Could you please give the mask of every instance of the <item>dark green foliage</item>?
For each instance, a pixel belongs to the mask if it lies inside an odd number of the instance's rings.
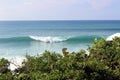
[[[1,59],[0,60],[0,73],[4,73],[8,72],[8,68],[9,64],[8,60],[7,60],[3,58]]]
[[[6,72],[8,73],[0,74],[0,80],[13,80],[13,76],[12,76],[11,72]]]
[[[22,68],[16,69],[14,72],[20,73],[16,76],[12,75],[11,72],[5,71],[1,72],[0,76],[0,80],[120,80],[120,38],[117,38],[117,37],[112,41],[107,41],[104,39],[99,40],[95,40],[93,45],[92,46],[88,48],[89,54],[89,55],[86,54],[84,50],[82,50],[78,52],[73,52],[71,53],[67,52],[67,48],[63,48],[62,50],[62,54],[46,51],[41,55],[33,56],[26,55],[26,61],[23,62],[23,64]],[[0,68],[7,68],[9,64],[8,60],[2,59],[0,61]]]
[[[94,43],[89,49],[90,54],[88,60],[88,63],[90,63],[89,61],[93,61],[91,60],[95,61],[93,62],[98,61],[96,62],[98,66],[101,66],[97,68],[99,71],[96,72],[100,74],[102,79],[107,80],[120,80],[120,72],[119,74],[120,70],[120,38],[114,38],[114,40],[112,41],[106,41],[103,39],[102,39],[99,41],[95,40],[97,41],[94,41]],[[93,66],[94,70],[96,70],[96,67],[97,66]],[[100,65],[101,64],[103,65]]]
[[[0,58],[0,80],[12,80],[12,74],[8,68],[9,64],[9,61],[6,59],[2,58],[1,60]]]
[[[18,76],[18,80],[31,80],[30,76],[27,74],[22,73]]]

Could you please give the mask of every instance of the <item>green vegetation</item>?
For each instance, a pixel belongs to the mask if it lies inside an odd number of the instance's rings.
[[[45,51],[42,55],[32,56],[26,55],[26,59],[23,63],[23,64],[22,68],[19,68],[14,71],[10,71],[8,68],[9,64],[8,60],[4,59],[0,59],[0,80],[120,80],[120,38],[117,38],[117,37],[112,41],[107,41],[103,39],[99,40],[95,40],[92,46],[88,48],[89,54],[88,56],[84,50],[82,50],[78,52],[73,52],[71,53],[67,52],[67,48],[63,48],[62,51],[64,53],[60,54],[53,52]],[[13,76],[13,72],[16,73]]]

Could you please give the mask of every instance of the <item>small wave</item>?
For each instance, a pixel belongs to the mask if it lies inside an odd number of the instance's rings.
[[[49,37],[51,36],[45,37],[33,36],[29,36],[30,38],[38,41],[50,43],[57,42],[62,42],[67,40],[67,39],[60,37]]]
[[[115,37],[120,37],[120,33],[116,33],[112,35],[107,38],[106,40],[109,41],[113,40]]]
[[[68,42],[79,43],[77,42],[82,43],[90,43],[94,41],[92,40],[99,39],[103,38],[103,37],[96,35],[85,35],[83,36],[74,36],[67,39]]]

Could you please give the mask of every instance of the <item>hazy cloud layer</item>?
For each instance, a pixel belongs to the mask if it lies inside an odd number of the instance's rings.
[[[95,9],[99,9],[109,6],[112,2],[112,0],[90,0],[89,2],[93,7]]]
[[[9,20],[14,19],[12,20],[17,19],[86,19],[88,18],[89,19],[93,17],[90,17],[94,15],[96,17],[100,15],[98,12],[100,11],[101,13],[105,11],[103,10],[106,8],[110,9],[109,8],[110,5],[111,7],[113,0],[1,0],[0,3],[0,19],[2,20],[6,19],[4,20],[11,19]],[[98,15],[95,15],[96,14]]]

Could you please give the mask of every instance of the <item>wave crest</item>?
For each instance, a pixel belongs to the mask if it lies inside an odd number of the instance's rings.
[[[50,43],[57,42],[62,42],[68,40],[60,37],[49,37],[51,36],[45,37],[33,36],[29,36],[30,38],[38,41]]]
[[[120,33],[116,33],[110,36],[105,40],[110,41],[111,41],[116,37],[120,37]]]

